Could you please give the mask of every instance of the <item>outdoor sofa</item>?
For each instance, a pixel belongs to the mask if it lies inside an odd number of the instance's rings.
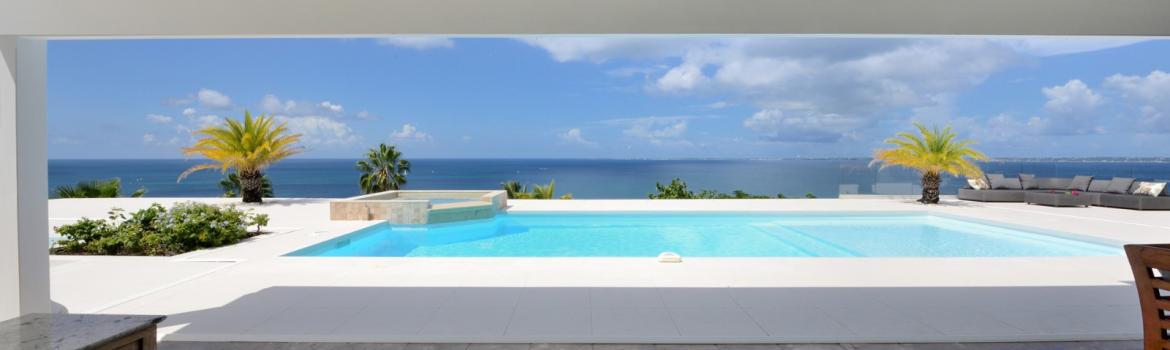
[[[1119,184],[1111,189],[1115,179],[1100,179],[1083,176],[1075,178],[1040,178],[1025,174],[1021,174],[1015,178],[1005,177],[1000,174],[988,174],[984,181],[993,187],[989,189],[975,189],[968,185],[959,189],[958,198],[964,200],[987,202],[1025,202],[1026,192],[1056,192],[1077,190],[1079,196],[1088,196],[1090,204],[1096,206],[1122,208],[1140,210],[1170,210],[1170,186],[1167,186],[1157,197],[1133,193],[1141,181],[1128,178],[1118,178]],[[991,184],[997,176],[1004,180]],[[1155,182],[1170,182],[1166,180],[1143,180]],[[1127,184],[1129,188],[1121,188]],[[1087,179],[1088,185],[1083,185]]]

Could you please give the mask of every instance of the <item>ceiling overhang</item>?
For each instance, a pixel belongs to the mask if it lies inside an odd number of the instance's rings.
[[[296,36],[367,36],[397,34],[464,35],[619,34],[825,34],[866,35],[1035,35],[1170,36],[1170,1],[1160,0],[242,0],[210,0],[188,1],[154,0],[4,0],[0,7],[0,35],[107,37],[273,37]]]

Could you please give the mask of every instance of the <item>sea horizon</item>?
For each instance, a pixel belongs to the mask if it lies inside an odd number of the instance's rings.
[[[545,184],[555,181],[557,195],[569,193],[580,199],[628,199],[647,198],[657,183],[667,183],[676,178],[684,180],[691,191],[712,190],[723,192],[739,190],[758,195],[800,197],[811,194],[819,198],[834,198],[842,194],[914,194],[918,192],[919,174],[909,169],[871,167],[869,158],[802,159],[625,159],[535,158],[415,158],[403,189],[452,190],[499,189],[505,181],[518,181],[526,185]],[[220,197],[224,192],[217,187],[222,176],[217,170],[197,172],[180,182],[177,175],[190,166],[201,163],[201,159],[49,159],[49,195],[55,187],[79,182],[117,177],[122,180],[124,194],[145,187],[148,197]],[[327,198],[349,197],[361,194],[357,181],[360,174],[353,165],[357,158],[291,158],[275,164],[265,172],[272,180],[276,197]],[[1170,161],[1122,159],[1032,159],[1023,160],[997,159],[980,164],[986,172],[1008,174],[1031,173],[1041,177],[1087,175],[1105,178],[1116,176],[1158,180],[1170,178]],[[954,194],[965,182],[961,177],[943,176],[942,194]]]

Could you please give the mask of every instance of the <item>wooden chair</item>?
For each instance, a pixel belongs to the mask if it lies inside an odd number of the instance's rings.
[[[1135,283],[1138,293],[1143,321],[1145,350],[1165,350],[1170,349],[1170,244],[1152,244],[1148,245],[1135,244],[1124,247],[1135,278]]]

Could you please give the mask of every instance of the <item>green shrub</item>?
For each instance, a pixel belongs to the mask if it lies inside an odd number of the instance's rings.
[[[666,185],[656,182],[655,186],[657,192],[647,195],[651,199],[691,199],[695,198],[695,194],[687,188],[687,184],[680,179],[676,178]]]
[[[768,199],[773,197],[765,195],[752,194],[741,190],[735,190],[730,194],[708,189],[702,190],[697,194],[688,189],[687,184],[680,179],[676,178],[666,185],[656,183],[656,193],[652,193],[647,196],[651,199]],[[781,192],[775,198],[786,198]]]
[[[84,218],[76,223],[55,228],[62,237],[53,250],[57,254],[110,255],[173,255],[195,250],[229,245],[259,233],[268,223],[268,215],[251,213],[237,208],[233,205],[225,207],[202,203],[189,202],[176,204],[169,210],[156,203],[146,208],[127,215],[125,211],[116,208],[110,211],[107,219],[99,220]],[[249,226],[257,226],[256,231],[248,232]]]
[[[67,185],[59,186],[54,189],[55,198],[116,198],[121,196],[121,182],[119,177],[106,180],[83,181],[74,186]],[[147,191],[145,188],[139,188],[133,192],[130,196],[136,198],[143,197]]]

